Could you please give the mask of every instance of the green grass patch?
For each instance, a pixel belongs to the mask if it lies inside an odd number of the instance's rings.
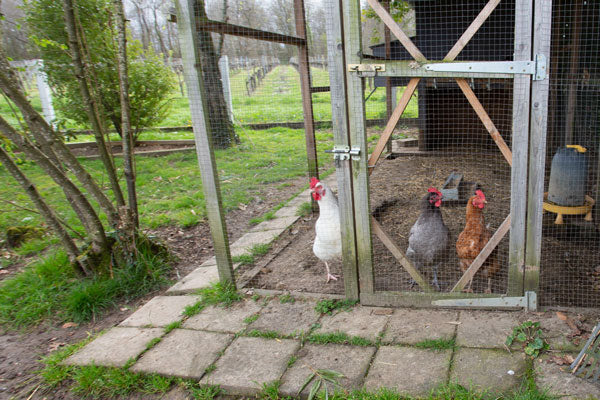
[[[266,331],[252,330],[244,334],[244,336],[253,337],[257,337],[269,339],[278,339],[283,338],[286,336],[274,331]]]
[[[281,385],[280,379],[269,383],[261,383],[261,391],[258,397],[265,400],[276,400],[281,399],[279,393],[279,389]]]
[[[183,315],[190,317],[199,313],[207,306],[212,305],[218,305],[223,307],[227,307],[242,299],[242,296],[237,292],[232,284],[217,282],[206,288],[201,289],[196,293],[201,297],[199,301],[192,305],[186,307],[183,312]]]
[[[311,214],[312,212],[312,204],[309,202],[306,202],[302,203],[298,209],[297,208],[296,215],[297,215],[301,217],[305,217]]]
[[[181,380],[180,385],[184,387],[187,392],[191,395],[193,399],[198,400],[210,400],[218,398],[224,393],[222,389],[218,386],[212,385],[200,385],[197,381],[193,380]]]
[[[284,294],[279,296],[279,300],[281,304],[290,303],[295,303],[296,299],[288,293]]]
[[[243,254],[241,255],[232,257],[232,262],[235,263],[239,263],[242,265],[253,265],[255,261],[255,257],[250,254]]]
[[[349,299],[339,300],[325,299],[317,302],[315,307],[315,311],[322,314],[332,315],[336,311],[348,311],[358,304],[358,300],[347,300]]]
[[[243,321],[246,324],[250,324],[257,320],[259,318],[259,314],[257,313],[245,318]]]
[[[455,346],[455,339],[428,339],[414,344],[414,347],[425,349],[438,350],[442,350],[453,349]]]
[[[275,211],[270,211],[260,217],[258,217],[250,219],[249,223],[252,225],[256,225],[264,221],[275,219]]]
[[[251,248],[251,252],[252,256],[257,257],[263,256],[267,254],[271,248],[271,244],[269,243],[267,244],[259,244],[255,245]]]
[[[312,333],[307,337],[307,341],[314,344],[348,344],[358,346],[373,346],[376,344],[369,340],[361,337],[355,336],[350,336],[345,333],[341,332],[337,332],[335,333]]]
[[[174,321],[166,326],[164,329],[165,333],[166,334],[170,333],[172,330],[180,328],[182,325],[182,321]]]

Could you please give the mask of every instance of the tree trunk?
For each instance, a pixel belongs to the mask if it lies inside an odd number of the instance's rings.
[[[101,121],[98,109],[98,105],[92,95],[86,73],[81,56],[82,52],[81,45],[82,41],[77,32],[77,28],[75,12],[73,4],[73,0],[64,0],[63,5],[65,20],[65,24],[68,36],[70,51],[74,66],[76,76],[78,80],[82,97],[85,104],[89,119],[93,129],[99,152],[102,161],[105,167],[117,205],[120,209],[125,203],[112,160],[108,152],[104,137],[105,137],[104,127]]]
[[[92,252],[95,254],[104,254],[110,247],[104,231],[104,228],[96,212],[80,189],[43,153],[27,138],[21,135],[0,116],[0,131],[10,140],[31,160],[35,162],[49,176],[60,186],[67,196],[71,198],[77,204],[73,209],[77,212],[79,212],[78,216],[92,242]]]
[[[0,44],[0,88],[6,95],[20,110],[40,150],[59,168],[61,162],[65,164],[88,192],[92,195],[106,215],[112,227],[116,227],[119,219],[115,208],[112,203],[88,173],[41,115],[34,109],[16,83],[18,80],[8,61],[5,53]]]
[[[199,37],[200,53],[203,69],[203,75],[205,84],[206,92],[211,94],[208,100],[208,111],[211,136],[213,145],[217,148],[224,149],[239,141],[229,117],[228,111],[223,92],[223,88],[218,63],[218,59],[210,33],[205,31],[197,30]],[[198,17],[199,23],[208,19],[205,9],[204,0],[196,0],[195,5],[195,12]]]
[[[51,227],[58,236],[66,252],[73,267],[78,274],[89,276],[91,273],[87,266],[79,262],[78,258],[80,254],[79,250],[72,239],[55,214],[40,195],[35,186],[23,173],[13,161],[7,152],[0,145],[0,161],[3,165],[13,177],[21,186],[37,208],[47,224]]]
[[[124,172],[127,186],[129,209],[135,231],[139,226],[136,189],[135,180],[135,171],[133,147],[134,143],[133,135],[131,130],[129,92],[129,85],[127,65],[126,36],[125,18],[122,0],[115,0],[114,3],[116,14],[117,40],[118,44],[117,58],[120,88],[121,118],[122,116],[122,135],[124,166]],[[130,237],[134,238],[134,232],[132,232]]]
[[[154,29],[155,33],[157,36],[159,43],[160,49],[164,59],[168,58],[168,53],[163,39],[160,30],[157,19],[156,5],[153,5]]]

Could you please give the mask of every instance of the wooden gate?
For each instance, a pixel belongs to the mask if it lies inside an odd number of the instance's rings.
[[[546,0],[516,0],[514,7],[514,55],[512,61],[454,62],[489,17],[503,0],[490,0],[482,5],[478,14],[442,59],[428,60],[415,44],[377,0],[368,0],[368,4],[399,41],[412,60],[366,59],[361,44],[361,9],[359,0],[339,1],[331,0],[329,52],[331,81],[336,149],[341,153],[348,151],[351,155],[350,161],[338,163],[338,174],[345,255],[344,268],[347,296],[352,297],[360,296],[361,303],[374,305],[520,307],[535,309],[537,282],[539,274],[539,251],[543,181],[538,168],[544,159],[545,125],[548,82],[546,66],[549,52],[551,2]],[[510,169],[510,210],[483,249],[464,274],[443,293],[435,290],[371,213],[369,177],[378,166],[382,155],[400,118],[405,111],[421,80],[426,78],[453,79],[496,145]],[[375,147],[369,157],[365,119],[364,78],[373,77],[406,77],[408,83]],[[490,115],[473,90],[473,80],[482,78],[493,79],[512,79],[512,151],[503,138]],[[477,272],[508,232],[509,234],[506,293],[485,294],[461,293],[466,285]],[[422,292],[378,290],[374,282],[374,272],[378,265],[373,255],[373,240],[380,240],[419,287]]]

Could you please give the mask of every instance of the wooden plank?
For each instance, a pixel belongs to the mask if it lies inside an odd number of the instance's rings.
[[[392,92],[391,79],[389,76],[386,80],[386,116],[389,122],[392,115],[394,108],[395,104],[392,104]],[[391,59],[391,34],[390,30],[388,26],[384,24],[384,33],[385,55],[385,59]],[[383,6],[386,12],[389,13],[390,11],[390,0],[382,0]],[[392,153],[392,143],[388,138],[386,145],[386,149],[388,153]]]
[[[427,62],[426,58],[414,44],[411,40],[402,30],[387,11],[382,7],[378,0],[368,0],[368,2],[371,7],[384,23],[397,38],[416,61],[423,62]]]
[[[401,264],[418,285],[426,292],[433,292],[433,289],[421,275],[417,269],[412,263],[396,245],[393,240],[385,232],[377,220],[373,217],[371,217],[371,221],[373,233],[377,236],[393,255]]]
[[[346,73],[347,91],[347,107],[349,124],[350,142],[353,146],[360,147],[362,151],[360,160],[352,160],[352,179],[354,203],[354,217],[356,233],[356,242],[360,289],[360,293],[372,293],[374,289],[373,280],[373,268],[372,241],[370,221],[369,190],[368,170],[366,152],[368,148],[366,138],[366,124],[363,82],[361,78],[345,69]],[[361,13],[360,0],[348,0],[342,2],[344,42],[346,63],[360,63],[362,51],[361,24]]]
[[[334,138],[334,144],[340,146],[349,146],[350,142],[348,126],[348,115],[346,107],[345,68],[345,57],[343,47],[341,9],[340,0],[327,0],[325,9],[328,23],[326,25],[328,64],[329,76],[331,93],[332,123]],[[342,268],[344,280],[344,290],[346,298],[359,300],[359,289],[358,272],[356,260],[356,236],[354,224],[354,212],[352,188],[352,173],[350,161],[343,161],[336,169],[336,174],[338,185],[338,198],[342,239]]]
[[[306,45],[306,40],[302,37],[297,37],[245,27],[224,22],[211,20],[198,21],[197,30],[201,31],[205,31],[242,37],[252,39],[299,46],[302,45]]]
[[[529,131],[529,103],[531,80],[530,76],[515,75],[513,82],[513,102],[512,145],[513,163],[511,171],[511,222],[509,244],[509,263],[507,296],[522,296],[525,259],[525,230],[527,199],[527,174]],[[533,13],[531,0],[517,0],[515,6],[515,28],[514,61],[520,61],[531,60],[531,49],[532,29],[531,20]]]
[[[368,166],[373,167],[378,161],[402,114],[406,108],[421,78],[412,78],[407,85],[398,104],[388,122],[373,152],[369,157]],[[370,167],[369,174],[373,171]]]
[[[489,116],[470,87],[466,80],[462,78],[457,78],[456,81],[468,100],[490,134],[508,163],[512,166],[512,154],[510,150]]]
[[[305,136],[309,177],[319,177],[318,166],[318,161],[314,128],[314,122],[311,89],[310,67],[309,64],[308,45],[304,44],[298,46],[299,71],[300,77]],[[296,34],[305,40],[306,37],[306,30],[304,0],[294,0],[294,10]]]
[[[580,54],[581,43],[580,39],[581,35],[581,0],[575,0],[573,6],[574,21],[571,24],[572,30],[570,34],[571,38],[570,49],[569,78],[569,86],[567,99],[567,103],[564,140],[564,145],[574,144],[578,144],[573,142],[575,123],[575,118],[577,102],[577,92],[579,84],[576,78],[579,76]]]
[[[178,29],[183,61],[184,75],[187,86],[198,161],[201,173],[202,183],[207,213],[219,275],[221,282],[227,281],[235,284],[229,244],[222,205],[221,194],[212,144],[210,126],[207,122],[208,114],[207,97],[203,80],[201,58],[199,52],[200,45],[197,38],[196,29],[197,20],[193,11],[195,0],[179,0],[176,2],[179,22]]]
[[[440,292],[427,293],[411,292],[379,292],[371,294],[362,292],[360,298],[361,305],[385,307],[407,307],[430,308],[441,308],[438,306],[433,306],[432,302],[436,300],[453,299],[466,299],[489,298],[497,298],[499,294],[482,294],[455,292],[444,293]]]
[[[509,230],[511,225],[511,216],[509,215],[502,223],[476,258],[451,291],[452,292],[459,292],[463,290],[467,283],[471,280],[503,238]]]
[[[514,74],[485,73],[463,72],[455,72],[433,71],[428,70],[411,60],[390,60],[378,59],[371,62],[364,57],[363,60],[363,64],[381,64],[385,65],[385,71],[378,71],[376,76],[387,77],[394,77],[398,76],[407,77],[449,78],[463,77],[468,78],[510,79],[514,78]]]
[[[464,48],[483,24],[495,9],[500,2],[500,0],[489,0],[489,1],[479,14],[465,31],[445,57],[443,61],[453,61]]]
[[[539,280],[541,253],[542,231],[542,221],[546,146],[546,134],[548,105],[549,73],[545,79],[532,82],[531,99],[531,115],[530,119],[531,129],[530,137],[527,224],[524,287],[524,291],[539,291]],[[547,60],[550,60],[550,43],[552,12],[552,0],[535,0],[534,9],[533,53],[545,55]]]

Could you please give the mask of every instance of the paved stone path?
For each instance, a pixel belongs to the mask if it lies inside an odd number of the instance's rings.
[[[454,382],[473,389],[504,392],[519,388],[528,362],[520,349],[508,352],[503,343],[513,327],[528,319],[540,321],[553,353],[576,355],[578,350],[568,339],[570,328],[553,313],[542,313],[436,310],[388,309],[360,306],[331,315],[320,315],[315,311],[316,299],[265,297],[252,299],[249,295],[227,309],[217,306],[209,306],[193,317],[183,317],[184,308],[200,299],[192,293],[218,280],[213,258],[169,289],[166,296],[157,296],[122,322],[65,360],[66,364],[82,365],[91,364],[119,367],[127,365],[133,371],[196,379],[203,384],[218,385],[231,395],[252,396],[261,391],[262,384],[279,381],[281,395],[295,396],[308,376],[316,369],[332,369],[345,375],[339,382],[344,389],[366,388],[372,391],[386,386],[407,395],[424,396],[438,385]],[[542,359],[534,363],[537,384],[567,398],[600,398],[600,387],[577,378]],[[276,213],[276,219],[262,223],[230,247],[234,254],[241,254],[257,243],[267,243],[297,219],[295,210],[307,199],[306,192]],[[319,344],[317,339],[340,334],[345,334],[352,344]],[[438,349],[427,348],[431,341],[446,348]]]

